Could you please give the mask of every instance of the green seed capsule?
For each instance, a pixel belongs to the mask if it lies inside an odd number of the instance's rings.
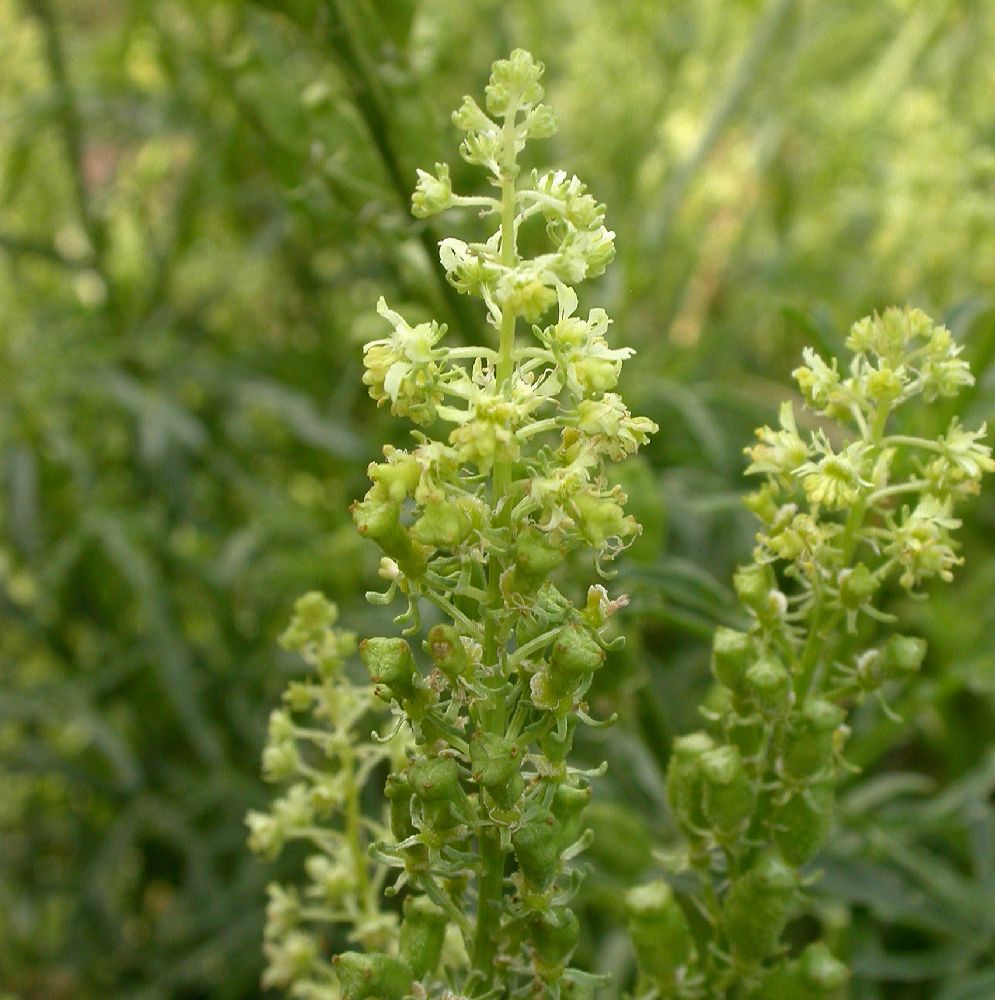
[[[551,883],[559,868],[561,850],[554,816],[547,811],[524,824],[512,834],[512,842],[516,859],[520,870],[532,887],[545,890]]]
[[[360,657],[373,683],[376,696],[387,702],[393,699],[400,701],[413,698],[416,693],[416,666],[409,644],[399,637],[372,637],[361,641],[359,648]]]
[[[550,670],[553,675],[574,678],[589,676],[603,664],[606,654],[591,635],[589,631],[580,625],[572,624],[563,627],[553,645],[550,660]]]
[[[750,666],[746,673],[744,684],[746,690],[765,715],[770,716],[780,715],[791,703],[792,688],[790,673],[780,659],[766,654]]]
[[[700,768],[701,757],[716,747],[712,738],[702,731],[674,739],[672,754],[667,771],[667,790],[668,800],[679,824],[689,835],[694,836],[696,831],[707,828],[708,823],[703,811],[704,780]]]
[[[391,832],[398,843],[417,833],[411,818],[411,804],[414,793],[408,778],[407,772],[396,772],[390,774],[387,779],[384,792],[388,802]]]
[[[903,678],[918,672],[925,657],[927,645],[924,639],[896,634],[890,637],[882,650],[883,669],[885,677],[898,679]]]
[[[545,912],[534,915],[528,922],[528,931],[537,970],[542,975],[547,976],[565,965],[576,947],[579,935],[579,923],[576,916],[570,909],[561,906],[551,908]]]
[[[379,953],[344,952],[334,957],[333,962],[342,992],[342,1000],[400,1000],[410,993],[414,977],[410,968],[401,960]]]
[[[449,920],[444,910],[425,896],[409,897],[404,902],[399,942],[399,953],[401,958],[412,970],[415,978],[420,979],[435,972],[438,966],[444,941],[445,933]]]
[[[453,626],[444,624],[437,624],[429,631],[426,643],[426,649],[440,671],[453,683],[460,677],[467,677],[471,670],[471,662],[461,638]]]
[[[515,544],[515,560],[508,586],[512,592],[523,594],[534,594],[545,580],[564,560],[565,552],[562,547],[551,542],[546,534],[536,529],[527,529],[519,534]]]
[[[501,809],[510,809],[520,797],[524,788],[524,779],[520,773],[521,751],[514,740],[495,734],[478,731],[470,741],[470,753],[473,780],[488,790]]]
[[[785,737],[781,758],[782,769],[789,776],[798,780],[809,779],[819,774],[831,764],[834,752],[834,734],[845,718],[845,712],[838,706],[824,700],[816,699],[806,703],[801,712],[791,718]]]
[[[354,503],[350,509],[358,532],[376,542],[385,554],[396,560],[400,568],[406,575],[414,577],[420,576],[425,571],[427,551],[423,546],[414,544],[407,530],[400,522],[400,504],[381,501],[367,494],[363,501]]]
[[[800,867],[812,859],[825,843],[831,823],[835,796],[832,784],[827,782],[818,784],[792,795],[782,804],[775,807],[772,814],[774,842],[787,862],[796,867]]]
[[[758,613],[765,607],[769,593],[772,588],[769,574],[766,568],[754,564],[739,567],[734,574],[733,581],[735,591],[742,604]]]
[[[458,765],[452,757],[422,757],[412,763],[408,770],[409,779],[415,794],[421,803],[424,820],[431,829],[438,831],[449,830],[458,823],[467,821],[472,816],[468,798],[460,782]]]
[[[740,753],[732,747],[720,747],[703,754],[700,759],[700,766],[704,781],[703,810],[709,825],[720,842],[727,842],[738,837],[742,834],[754,811],[756,800],[755,788],[745,771]]]
[[[577,841],[582,835],[585,829],[584,814],[592,796],[591,786],[577,787],[563,783],[557,786],[551,805],[551,812],[557,823],[557,831],[561,850],[565,849]]]
[[[747,634],[721,625],[714,634],[712,652],[712,672],[718,682],[735,694],[742,694],[745,675],[755,656],[753,640]]]
[[[685,913],[675,898],[670,886],[662,879],[628,891],[624,897],[630,935],[639,964],[646,976],[655,981],[660,989],[665,991],[668,984],[672,983],[679,969],[691,961],[694,951],[693,939]]]
[[[473,523],[469,508],[459,502],[439,501],[426,506],[421,515],[411,527],[410,536],[417,542],[432,548],[454,549],[468,538],[473,528]]]
[[[744,960],[756,962],[763,960],[776,950],[788,918],[789,909],[795,893],[798,877],[777,855],[766,855],[755,867],[733,883],[726,895],[722,909],[722,928],[736,956]]]

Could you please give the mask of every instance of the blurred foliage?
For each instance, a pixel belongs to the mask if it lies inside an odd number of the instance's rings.
[[[272,641],[300,591],[323,588],[359,631],[375,624],[361,594],[374,576],[374,554],[354,536],[346,511],[386,431],[359,383],[359,345],[369,337],[377,294],[478,337],[472,315],[430,266],[436,235],[406,211],[415,165],[433,161],[452,142],[445,111],[481,85],[492,60],[520,43],[546,59],[552,101],[563,117],[555,159],[571,163],[609,207],[620,258],[598,294],[640,355],[626,393],[665,428],[629,485],[647,532],[617,583],[632,593],[629,651],[599,695],[627,721],[588,743],[587,754],[612,765],[599,790],[595,875],[587,891],[586,961],[627,980],[630,957],[617,929],[617,885],[641,873],[671,833],[660,782],[671,734],[696,726],[693,707],[707,686],[706,634],[735,613],[725,580],[750,548],[749,519],[739,512],[741,453],[754,425],[770,419],[804,342],[833,351],[852,318],[897,301],[946,318],[979,377],[964,419],[990,419],[995,398],[995,127],[992,104],[995,9],[985,0],[621,0],[159,0],[0,0],[0,814],[0,989],[24,1000],[256,996],[264,872],[244,850],[243,812],[267,797],[256,772],[266,715],[291,668]],[[896,699],[901,725],[870,706],[859,715],[849,756],[859,764],[812,908],[854,963],[857,1000],[982,1000],[995,994],[993,747],[995,743],[995,500],[989,491],[967,515],[966,568],[953,592],[894,611],[931,641],[926,694]]]

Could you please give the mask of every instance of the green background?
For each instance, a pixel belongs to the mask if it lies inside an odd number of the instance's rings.
[[[598,788],[581,960],[624,981],[632,968],[617,912],[618,888],[653,870],[650,851],[673,840],[661,783],[671,735],[696,726],[696,705],[707,689],[707,637],[715,623],[735,619],[730,570],[750,555],[752,526],[741,506],[743,448],[785,395],[803,344],[836,352],[851,321],[889,303],[918,305],[952,327],[979,379],[959,404],[966,424],[992,417],[995,379],[995,11],[987,0],[434,0],[62,0],[0,0],[0,993],[26,1000],[255,997],[265,881],[288,872],[259,865],[245,850],[244,812],[269,798],[257,772],[267,713],[297,666],[274,645],[297,594],[318,587],[339,603],[348,626],[365,632],[380,620],[361,595],[375,579],[376,551],[354,534],[347,512],[383,442],[406,437],[361,391],[361,344],[382,329],[372,309],[380,293],[412,317],[435,315],[461,340],[487,336],[479,315],[442,282],[434,248],[449,222],[415,223],[406,206],[417,168],[446,158],[461,189],[477,181],[457,156],[448,114],[465,92],[480,93],[491,62],[521,44],[543,59],[561,130],[536,159],[577,172],[607,204],[619,258],[587,296],[611,312],[616,340],[639,349],[624,388],[633,410],[653,417],[663,429],[626,481],[646,531],[614,585],[630,593],[628,652],[599,676],[598,711],[620,710],[624,722],[584,743],[581,755],[612,767]],[[888,595],[889,608],[931,643],[922,684],[892,697],[901,725],[870,704],[857,713],[848,757],[865,771],[849,779],[801,935],[818,920],[855,969],[854,998],[989,1000],[995,995],[995,548],[995,490],[965,508],[963,573],[923,606]],[[936,403],[925,418],[935,432],[951,414]]]

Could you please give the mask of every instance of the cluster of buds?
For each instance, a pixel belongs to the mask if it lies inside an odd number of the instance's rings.
[[[847,734],[847,710],[869,695],[883,701],[888,686],[916,675],[927,653],[922,639],[896,634],[871,643],[877,624],[894,621],[876,606],[890,580],[912,592],[934,577],[948,581],[957,562],[953,507],[977,491],[984,472],[995,471],[984,428],[966,432],[955,418],[938,440],[889,432],[906,401],[953,395],[972,378],[949,332],[917,310],[891,309],[854,325],[847,343],[853,354],[848,376],[810,350],[794,374],[808,407],[826,423],[806,436],[799,431],[791,404],[782,406],[778,429],[760,428],[747,472],[765,476],[765,484],[746,501],[761,523],[753,562],[735,573],[734,587],[750,623],[744,631],[721,626],[714,635],[711,664],[716,686],[704,713],[709,727],[675,741],[667,778],[668,799],[687,846],[677,866],[696,875],[698,890],[681,903],[664,880],[633,891],[627,900],[633,941],[647,984],[659,997],[836,1000],[845,990],[847,970],[821,943],[793,958],[786,955],[782,935],[797,903],[804,870],[827,839],[833,814],[836,779]],[[691,906],[705,914],[704,932],[692,934]]]
[[[329,860],[308,862],[312,885],[302,894],[276,890],[268,942],[271,984],[288,986],[296,995],[399,1000],[406,995],[559,996],[562,989],[588,994],[597,978],[569,965],[579,933],[571,905],[584,871],[574,860],[590,842],[583,815],[591,794],[588,775],[570,764],[577,724],[600,725],[587,713],[586,690],[620,640],[609,639],[610,618],[626,601],[595,585],[579,608],[559,589],[551,576],[572,553],[587,549],[597,563],[610,560],[637,536],[640,526],[624,512],[625,494],[608,476],[611,465],[635,453],[657,427],[631,414],[616,391],[621,365],[633,352],[609,346],[609,317],[599,308],[580,316],[574,284],[602,273],[615,252],[603,210],[578,179],[559,171],[522,176],[517,159],[528,140],[553,135],[556,119],[542,100],[542,66],[521,49],[494,65],[483,109],[469,96],[452,118],[466,134],[459,153],[488,172],[493,194],[455,194],[448,166],[420,173],[412,207],[417,217],[467,207],[496,220],[496,231],[482,242],[442,241],[439,255],[448,279],[459,292],[480,297],[495,336],[489,345],[448,346],[443,325],[411,324],[381,301],[378,309],[390,331],[364,348],[365,380],[373,399],[420,426],[409,449],[384,448],[384,460],[369,466],[370,490],[352,507],[357,530],[380,546],[386,592],[367,595],[377,604],[402,599],[401,635],[367,638],[357,647],[369,684],[346,684],[338,664],[347,644],[321,615],[314,629],[305,622],[315,598],[306,598],[287,640],[317,662],[323,679],[320,725],[302,729],[278,712],[264,766],[273,777],[304,774],[287,798],[309,797],[328,780],[337,789],[291,827],[281,824],[283,805],[250,818],[254,846],[270,855],[290,836],[302,835],[323,846]],[[384,822],[359,814],[355,793],[381,761],[388,761]],[[332,955],[300,925],[323,912],[330,923],[345,919],[355,949]],[[527,259],[519,252],[519,228],[535,215],[544,221],[549,251]],[[356,740],[356,724],[377,707],[392,714],[386,742]],[[295,743],[306,736],[326,752],[325,762],[304,761]],[[309,709],[312,689],[294,686],[287,703]]]

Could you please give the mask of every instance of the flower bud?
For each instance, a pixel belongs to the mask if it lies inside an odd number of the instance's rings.
[[[544,95],[540,80],[544,72],[544,66],[527,51],[519,48],[514,50],[508,59],[497,60],[493,65],[491,75],[485,90],[486,104],[489,114],[496,117],[514,114],[517,110],[529,108],[539,103]]]
[[[847,610],[857,610],[871,599],[880,584],[865,564],[859,563],[855,567],[841,571],[839,575],[839,590],[841,603]]]
[[[417,185],[412,197],[412,214],[417,218],[423,219],[448,209],[453,203],[453,194],[449,166],[444,163],[437,163],[435,176],[422,170],[417,170]]]
[[[809,779],[817,775],[830,765],[834,751],[834,734],[844,721],[845,713],[842,708],[824,700],[816,699],[807,702],[799,713],[789,720],[781,755],[781,763],[784,773],[797,780]]]
[[[834,790],[831,783],[825,782],[792,794],[786,801],[774,808],[772,815],[773,839],[779,851],[787,862],[796,867],[800,867],[812,859],[825,843],[833,816]]]
[[[882,651],[883,670],[886,677],[896,679],[905,677],[918,672],[926,655],[926,641],[920,638],[895,634],[890,636]]]
[[[360,657],[374,685],[374,693],[382,700],[388,702],[394,699],[401,701],[415,697],[417,670],[409,644],[405,640],[395,637],[373,637],[361,641],[359,649]]]
[[[625,907],[630,935],[641,969],[666,994],[667,985],[672,983],[679,969],[690,962],[694,953],[693,940],[688,922],[683,910],[675,898],[670,886],[664,880],[658,880],[628,891],[625,896]]]
[[[748,872],[733,882],[723,902],[722,913],[722,927],[736,957],[749,961],[761,961],[777,950],[797,884],[797,876],[778,856],[770,854],[765,856]]]
[[[756,800],[755,788],[745,771],[739,752],[732,747],[720,747],[703,754],[700,759],[700,768],[704,780],[703,810],[711,828],[720,842],[728,842],[736,839],[743,833],[753,813]]]
[[[411,969],[416,979],[420,979],[435,972],[438,966],[449,920],[444,910],[426,896],[410,897],[405,898],[403,909],[403,918],[400,929],[399,956]]]
[[[410,993],[413,979],[412,971],[403,961],[381,953],[344,952],[332,958],[342,993],[342,1000],[401,1000]]]
[[[469,676],[471,668],[470,658],[462,641],[454,626],[444,624],[437,624],[429,631],[426,643],[426,648],[433,660],[436,667],[448,678],[451,683],[455,683],[457,678]]]

